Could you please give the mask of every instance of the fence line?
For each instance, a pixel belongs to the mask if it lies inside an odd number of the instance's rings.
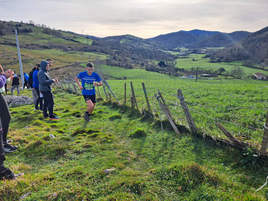
[[[142,82],[142,88],[145,96],[141,95],[137,96],[134,90],[133,84],[134,83],[130,82],[130,88],[131,86],[130,95],[130,101],[132,108],[138,111],[143,114],[147,105],[147,110],[151,113],[153,118],[158,116],[162,122],[161,114],[165,114],[171,125],[176,133],[179,134],[180,132],[177,128],[175,122],[169,109],[168,110],[168,105],[175,106],[175,111],[173,111],[174,114],[179,108],[181,113],[183,110],[186,116],[186,120],[183,118],[178,119],[184,122],[188,122],[189,127],[192,133],[197,133],[201,131],[197,128],[191,115],[191,111],[192,112],[196,113],[207,119],[212,120],[213,124],[221,130],[229,137],[231,141],[231,145],[238,145],[238,148],[244,147],[245,143],[236,141],[231,136],[231,139],[229,133],[220,123],[222,122],[227,123],[233,126],[244,127],[236,123],[229,121],[210,117],[203,113],[198,111],[192,107],[188,108],[188,102],[184,100],[181,90],[177,96],[180,100],[182,107],[178,107],[179,103],[178,104],[177,100],[175,105],[173,101],[166,101],[158,89],[158,95],[148,96],[147,92],[148,88],[145,88],[145,84]],[[70,93],[76,94],[80,94],[80,90],[77,85],[74,81],[66,80],[60,82],[57,86],[63,89]],[[267,115],[266,123],[264,127],[264,135],[260,152],[257,150],[261,155],[267,155],[268,137],[267,129],[268,125],[268,113]],[[107,100],[112,102],[112,98],[110,93],[111,89],[109,85],[105,86],[102,86]],[[123,104],[127,106],[128,102],[126,95],[126,83],[124,89],[124,94],[122,98],[124,99]],[[138,107],[138,100],[142,100],[142,107]],[[98,88],[97,92],[98,98],[102,98]],[[111,94],[118,104],[119,102],[115,95]],[[255,108],[253,107],[239,107],[242,108]],[[153,104],[149,104],[150,100],[151,100]],[[163,126],[161,122],[161,129],[163,129]],[[107,92],[106,88],[110,89]],[[202,104],[201,108],[202,107],[206,108]],[[224,143],[227,142],[223,139]],[[259,128],[253,128],[256,130]],[[138,109],[141,108],[141,111]],[[211,138],[215,138],[211,136]],[[216,139],[217,141],[220,139]]]

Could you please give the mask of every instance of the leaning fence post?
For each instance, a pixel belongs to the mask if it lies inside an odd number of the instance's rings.
[[[98,98],[102,98],[99,90],[99,87],[97,85],[97,90]]]
[[[197,133],[198,130],[197,129],[195,124],[189,111],[188,107],[185,102],[184,99],[184,97],[181,90],[179,88],[178,91],[178,97],[180,101],[182,107],[186,116],[187,121],[190,129],[192,133]]]
[[[126,92],[126,81],[124,84],[124,105],[126,105],[126,95],[127,97]]]
[[[109,102],[113,101],[112,100],[111,94],[109,92],[107,93],[109,98]]]
[[[68,81],[68,88],[69,92],[73,93],[72,86],[70,81]]]
[[[65,81],[62,82],[63,90],[65,90],[65,83],[66,85]]]
[[[145,97],[147,104],[148,110],[151,114],[152,112],[148,98],[145,85],[142,81],[142,85]]]
[[[216,126],[229,138],[232,143],[236,145],[240,148],[243,148],[247,146],[247,144],[243,142],[241,142],[237,139],[229,132],[219,123],[216,123]]]
[[[262,153],[260,154],[265,154],[268,147],[268,113],[267,111],[266,120],[266,121],[264,125],[264,132],[262,144],[260,152]]]
[[[75,94],[79,94],[78,93],[75,83],[72,83],[74,90]]]
[[[106,88],[103,84],[103,90],[106,97],[106,100],[108,100],[108,96],[106,90]]]
[[[130,82],[132,94],[132,98],[137,110],[139,111],[137,101],[135,95],[134,89],[132,81]]]
[[[160,95],[155,94],[155,98],[156,98],[158,102],[160,107],[165,114],[172,127],[176,134],[180,134],[180,133],[175,123],[174,122],[172,117],[168,108],[164,103],[163,101],[163,97],[162,97],[160,92],[157,93]]]

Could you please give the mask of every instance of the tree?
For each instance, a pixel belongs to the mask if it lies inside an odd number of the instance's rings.
[[[167,67],[166,63],[164,61],[160,61],[158,64],[158,66],[163,67]]]
[[[225,70],[225,69],[221,67],[221,69],[220,67],[217,71],[217,73],[220,75],[227,70]]]
[[[231,71],[231,75],[236,78],[241,79],[243,76],[244,78],[245,73],[243,69],[240,67],[236,67]]]

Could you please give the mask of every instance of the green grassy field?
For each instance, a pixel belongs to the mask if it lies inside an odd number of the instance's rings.
[[[25,173],[14,181],[0,181],[0,200],[10,201],[22,199],[27,200],[129,200],[180,200],[195,201],[220,200],[224,201],[231,200],[264,201],[268,196],[266,187],[256,194],[255,190],[264,183],[267,170],[267,163],[262,163],[249,157],[243,157],[240,152],[232,149],[222,148],[186,134],[177,136],[171,131],[161,131],[160,127],[153,120],[143,118],[130,110],[102,102],[98,103],[92,119],[88,124],[82,118],[85,105],[82,97],[65,93],[60,90],[55,90],[55,109],[61,119],[57,121],[44,120],[40,112],[34,111],[33,105],[11,108],[12,121],[9,136],[13,144],[19,147],[18,151],[7,155],[6,165],[10,167],[16,173]],[[30,91],[22,92],[30,95]]]
[[[198,80],[182,79],[159,74],[138,69],[128,70],[116,67],[102,66],[98,71],[113,78],[118,79],[126,78],[126,80],[109,80],[110,85],[119,99],[123,102],[124,92],[124,83],[127,82],[127,93],[128,99],[127,104],[130,105],[130,80],[134,85],[135,91],[140,109],[146,109],[146,104],[141,83],[145,83],[150,102],[153,106],[154,112],[160,116],[160,118],[165,119],[165,115],[161,113],[156,101],[154,95],[160,89],[169,106],[172,113],[178,124],[187,125],[177,94],[177,90],[181,89],[197,127],[203,132],[221,138],[226,138],[215,125],[216,122],[223,124],[228,130],[241,140],[248,142],[254,146],[259,147],[263,136],[263,126],[268,108],[268,90],[267,83],[262,81],[246,80]],[[103,97],[105,94],[101,91]]]
[[[176,60],[176,67],[180,68],[184,68],[185,70],[189,70],[196,69],[198,66],[199,70],[211,70],[215,72],[216,71],[220,68],[224,68],[227,72],[231,72],[234,69],[238,67],[242,68],[245,74],[244,77],[249,76],[253,74],[254,73],[259,72],[263,73],[267,75],[268,74],[267,71],[259,70],[260,69],[255,69],[244,66],[243,66],[241,62],[225,62],[211,63],[209,62],[209,58],[202,58],[206,55],[204,54],[192,54],[185,58],[180,58]]]

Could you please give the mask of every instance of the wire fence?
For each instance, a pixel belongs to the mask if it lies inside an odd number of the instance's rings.
[[[233,133],[234,136],[241,140],[244,140],[252,144],[258,149],[261,147],[266,151],[268,143],[263,146],[265,131],[263,135],[263,125],[265,121],[265,113],[257,115],[259,116],[252,117],[248,120],[249,116],[247,113],[243,116],[242,111],[253,111],[261,108],[256,105],[252,106],[238,106],[227,104],[222,105],[218,104],[210,105],[209,103],[203,104],[195,103],[191,101],[183,101],[188,108],[188,111],[194,124],[196,124],[198,131],[204,133],[224,139],[228,139],[228,136],[223,132],[219,128],[218,124],[222,125]],[[161,94],[160,91],[150,84],[145,87],[145,84],[143,84],[146,90],[146,95],[142,84],[134,86],[132,82],[126,83],[122,86],[122,82],[113,85],[113,89],[107,83],[101,88],[97,87],[97,97],[107,101],[115,101],[119,104],[137,110],[142,114],[146,111],[151,113],[153,117],[160,120],[161,122],[169,120],[169,117],[163,109],[157,99],[157,94]],[[177,125],[182,125],[191,130],[189,120],[185,115],[185,111],[177,95],[169,89],[165,92],[165,97],[162,97],[163,104],[168,108],[168,112],[170,116]],[[80,90],[74,80],[63,80],[57,86],[73,94],[80,94]],[[268,107],[265,106],[260,109],[264,110],[268,109]],[[112,90],[115,88],[116,93]]]

